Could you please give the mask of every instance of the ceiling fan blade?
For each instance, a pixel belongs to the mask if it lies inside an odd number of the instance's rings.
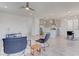
[[[26,8],[23,6],[19,7],[22,8]]]
[[[30,10],[34,11],[36,10],[29,7]]]

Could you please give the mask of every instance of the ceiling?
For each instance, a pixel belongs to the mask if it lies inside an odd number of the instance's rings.
[[[34,9],[36,10],[32,13],[36,13],[34,14],[37,15],[41,17],[55,17],[53,18],[59,17],[63,17],[73,15],[79,15],[79,3],[77,2],[30,2],[30,6]],[[8,13],[18,15],[24,16],[28,16],[28,12],[24,9],[20,7],[25,6],[25,2],[0,2],[0,13]]]

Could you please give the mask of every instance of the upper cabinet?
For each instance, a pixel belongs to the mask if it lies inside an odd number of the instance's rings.
[[[46,28],[59,27],[60,25],[60,20],[54,19],[49,19],[51,18],[47,19],[40,19],[40,26],[42,26]]]

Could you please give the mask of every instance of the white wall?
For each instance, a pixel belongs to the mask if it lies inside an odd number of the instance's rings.
[[[31,22],[32,18],[30,17],[26,17],[12,14],[7,14],[9,13],[5,14],[7,13],[0,13],[0,36],[1,38],[4,37],[5,34],[10,33],[19,33],[19,32],[23,34],[23,35],[27,35],[30,31],[30,29],[32,26],[32,20]]]

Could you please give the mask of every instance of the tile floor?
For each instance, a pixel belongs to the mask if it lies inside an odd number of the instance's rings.
[[[69,40],[62,37],[59,37],[55,39],[50,39],[49,42],[51,43],[49,47],[49,49],[48,47],[46,52],[48,53],[45,53],[49,56],[79,56],[79,40],[78,39],[74,40],[76,39],[72,40]]]
[[[44,56],[79,56],[79,39],[74,40],[76,39],[72,40],[65,39],[64,37],[63,37],[58,37],[54,39],[50,38],[48,41],[49,45],[46,49],[47,50],[40,55],[41,57],[41,55]],[[2,44],[3,44],[2,40],[0,40],[0,54],[1,56],[5,55],[3,52],[3,48]],[[27,50],[26,48],[26,53],[25,51],[26,56],[27,56],[31,55],[29,54],[30,50],[29,45]]]

